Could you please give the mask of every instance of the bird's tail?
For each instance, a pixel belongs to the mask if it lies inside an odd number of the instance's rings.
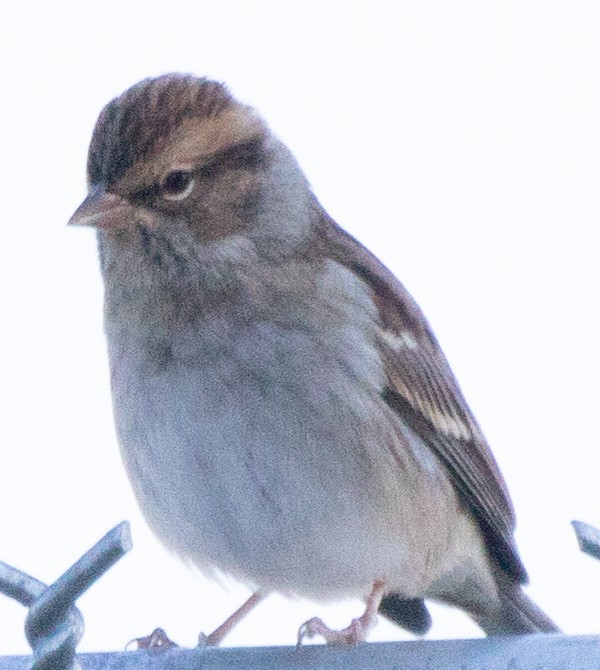
[[[471,603],[465,602],[464,597],[438,597],[439,601],[463,609],[487,635],[511,635],[541,633],[559,633],[560,629],[525,593],[519,583],[505,573],[498,571],[495,576],[497,587],[496,598],[490,597],[484,599],[476,598]],[[424,635],[430,628],[432,621],[425,603],[422,599],[406,599],[399,595],[392,593],[384,596],[378,612],[394,623],[417,635]]]
[[[498,606],[484,614],[471,612],[471,616],[487,635],[503,635],[541,633],[556,633],[561,631],[556,625],[524,592],[520,584],[508,579],[498,579]]]

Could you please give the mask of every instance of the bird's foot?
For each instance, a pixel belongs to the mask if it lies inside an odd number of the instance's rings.
[[[302,645],[305,639],[309,639],[318,635],[324,638],[328,644],[339,645],[351,645],[360,643],[365,641],[368,633],[376,621],[376,617],[369,618],[369,620],[365,620],[364,616],[353,619],[349,626],[341,630],[336,630],[329,628],[320,618],[315,617],[302,624],[298,632],[297,644],[298,648]]]
[[[126,650],[131,644],[135,643],[138,650],[144,649],[163,650],[180,646],[170,639],[162,628],[156,628],[152,633],[144,637],[136,638],[132,640],[126,645]]]
[[[384,582],[379,580],[374,583],[371,593],[366,599],[365,611],[360,617],[353,619],[349,626],[341,630],[334,630],[330,628],[318,617],[311,618],[299,627],[297,638],[297,647],[301,646],[304,640],[319,635],[325,639],[328,644],[341,645],[353,645],[365,641],[369,632],[377,622],[377,611],[384,594],[385,588]]]

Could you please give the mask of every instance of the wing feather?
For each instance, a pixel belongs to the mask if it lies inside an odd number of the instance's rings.
[[[364,247],[335,223],[315,200],[317,227],[317,247],[357,274],[370,288],[380,316],[379,345],[386,368],[387,384],[382,393],[384,399],[420,437],[444,465],[462,503],[477,520],[491,557],[515,580],[526,583],[527,575],[519,557],[514,539],[515,515],[506,485],[491,451],[425,318],[412,297],[390,271]]]

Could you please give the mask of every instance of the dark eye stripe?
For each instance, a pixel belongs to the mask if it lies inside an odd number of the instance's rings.
[[[198,176],[206,178],[213,177],[228,170],[241,169],[245,168],[254,170],[259,169],[265,166],[267,162],[267,155],[264,146],[264,142],[262,138],[256,138],[245,142],[229,146],[212,156],[208,163],[198,170]]]
[[[268,156],[264,146],[264,139],[260,137],[229,146],[213,155],[205,165],[192,171],[192,175],[197,175],[201,180],[211,179],[229,170],[242,169],[258,170],[267,166]],[[132,202],[145,203],[150,203],[160,196],[160,184],[154,184],[137,191],[129,196]]]

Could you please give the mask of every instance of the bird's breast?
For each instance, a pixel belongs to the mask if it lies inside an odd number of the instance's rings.
[[[407,583],[406,590],[419,590],[427,564],[436,561],[425,548],[428,537],[447,533],[450,487],[433,456],[410,436],[407,427],[382,401],[383,366],[375,345],[369,305],[360,314],[327,323],[320,331],[311,326],[311,319],[297,320],[236,319],[234,314],[205,319],[179,332],[163,347],[130,340],[109,341],[115,416],[123,458],[141,506],[151,526],[168,547],[208,572],[217,569],[264,588],[292,592],[315,598],[364,593],[381,576]]]

